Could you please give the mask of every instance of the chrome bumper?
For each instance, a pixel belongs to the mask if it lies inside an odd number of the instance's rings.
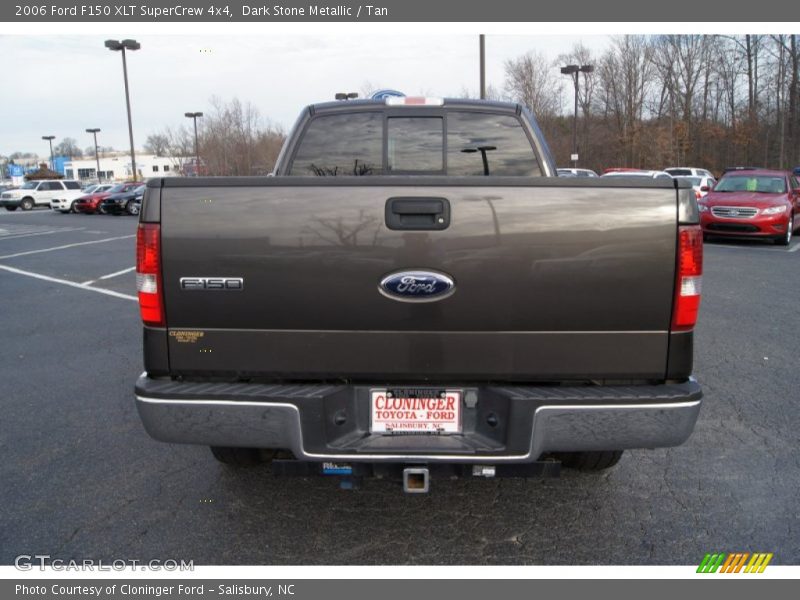
[[[302,410],[314,410],[308,403],[241,399],[196,399],[152,397],[137,392],[137,407],[146,430],[155,439],[166,442],[227,446],[289,449],[297,459],[311,461],[388,462],[452,462],[478,464],[517,463],[533,462],[546,452],[668,447],[683,444],[692,432],[699,413],[702,393],[694,380],[685,383],[686,392],[669,395],[655,393],[661,386],[647,386],[650,398],[646,401],[629,400],[631,387],[602,389],[604,401],[586,401],[587,393],[577,393],[580,403],[563,402],[569,395],[559,391],[560,398],[548,403],[546,394],[515,394],[515,388],[489,388],[507,393],[511,402],[537,402],[530,410],[530,427],[509,427],[507,440],[499,447],[488,451],[477,448],[469,451],[455,443],[458,436],[425,436],[427,443],[412,449],[401,447],[405,443],[413,444],[423,436],[374,436],[364,433],[361,438],[381,438],[388,443],[356,446],[338,443],[313,450],[304,435]],[[320,386],[319,402],[332,388]],[[609,398],[618,391],[620,398],[616,403]],[[288,386],[280,386],[282,396]],[[308,390],[309,386],[295,386]],[[458,447],[455,453],[448,449]]]

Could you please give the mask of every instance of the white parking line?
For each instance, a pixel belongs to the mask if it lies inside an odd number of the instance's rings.
[[[90,280],[86,281],[81,284],[87,286],[92,284],[99,280],[103,280],[110,279],[117,276],[125,274],[134,270],[135,270],[136,266],[128,268],[110,274],[99,277],[97,280]]]
[[[789,249],[788,252],[792,253],[793,252],[798,252],[796,251],[800,250],[800,243],[796,243],[795,246]]]
[[[102,288],[92,287],[82,284],[66,280],[60,279],[37,273],[14,268],[4,265],[0,265],[0,270],[4,270],[12,273],[46,281],[80,289],[91,291],[114,297],[139,302],[137,297]]]
[[[16,211],[4,211],[0,212],[0,217],[5,216],[23,216],[46,215],[52,215],[53,213],[52,208],[47,210],[23,211],[18,212]]]
[[[102,243],[135,237],[135,233],[131,235],[121,236],[90,241],[74,243],[50,248],[35,250],[0,256],[0,259],[5,259],[34,254],[48,252],[86,245]]]
[[[85,228],[70,228],[66,229],[51,230],[42,232],[31,233],[15,234],[10,234],[6,235],[0,234],[0,241],[11,239],[15,239],[34,236],[51,235],[57,233],[62,233],[66,232],[79,231]]]

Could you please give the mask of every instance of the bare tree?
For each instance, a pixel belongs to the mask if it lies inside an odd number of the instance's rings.
[[[53,152],[55,156],[65,156],[71,159],[83,157],[83,151],[78,147],[76,139],[69,137],[65,137],[58,145],[53,148]]]
[[[530,52],[515,59],[510,59],[505,62],[505,91],[509,98],[526,106],[530,109],[539,121],[543,121],[556,115],[561,107],[561,99],[562,81],[558,77],[553,65],[542,53]]]
[[[285,136],[281,129],[268,123],[264,124],[257,108],[250,103],[242,103],[237,97],[226,103],[222,99],[215,97],[211,99],[212,110],[204,116],[203,129],[200,139],[200,157],[210,175],[256,175],[269,173],[273,168]]]
[[[170,137],[162,133],[155,133],[148,136],[144,145],[145,152],[159,156],[164,156],[168,154],[170,150]]]
[[[645,105],[651,91],[652,79],[654,68],[653,60],[654,48],[652,41],[644,36],[618,36],[613,39],[611,47],[600,60],[598,85],[600,89],[602,101],[605,105],[603,110],[615,123],[621,154],[619,158],[625,166],[640,165],[640,140]]]

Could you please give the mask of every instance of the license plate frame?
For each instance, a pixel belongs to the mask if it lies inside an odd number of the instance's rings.
[[[370,392],[370,433],[378,435],[457,435],[462,433],[463,402],[464,390],[449,388],[372,388]]]

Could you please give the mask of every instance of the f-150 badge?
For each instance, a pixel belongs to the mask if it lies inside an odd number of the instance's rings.
[[[215,291],[241,291],[243,288],[243,278],[211,277],[184,277],[180,279],[180,289],[188,291],[202,290]]]
[[[380,281],[379,288],[380,293],[391,299],[406,302],[431,302],[441,300],[455,293],[455,282],[450,276],[437,272],[425,270],[410,270],[392,273],[386,276]]]

